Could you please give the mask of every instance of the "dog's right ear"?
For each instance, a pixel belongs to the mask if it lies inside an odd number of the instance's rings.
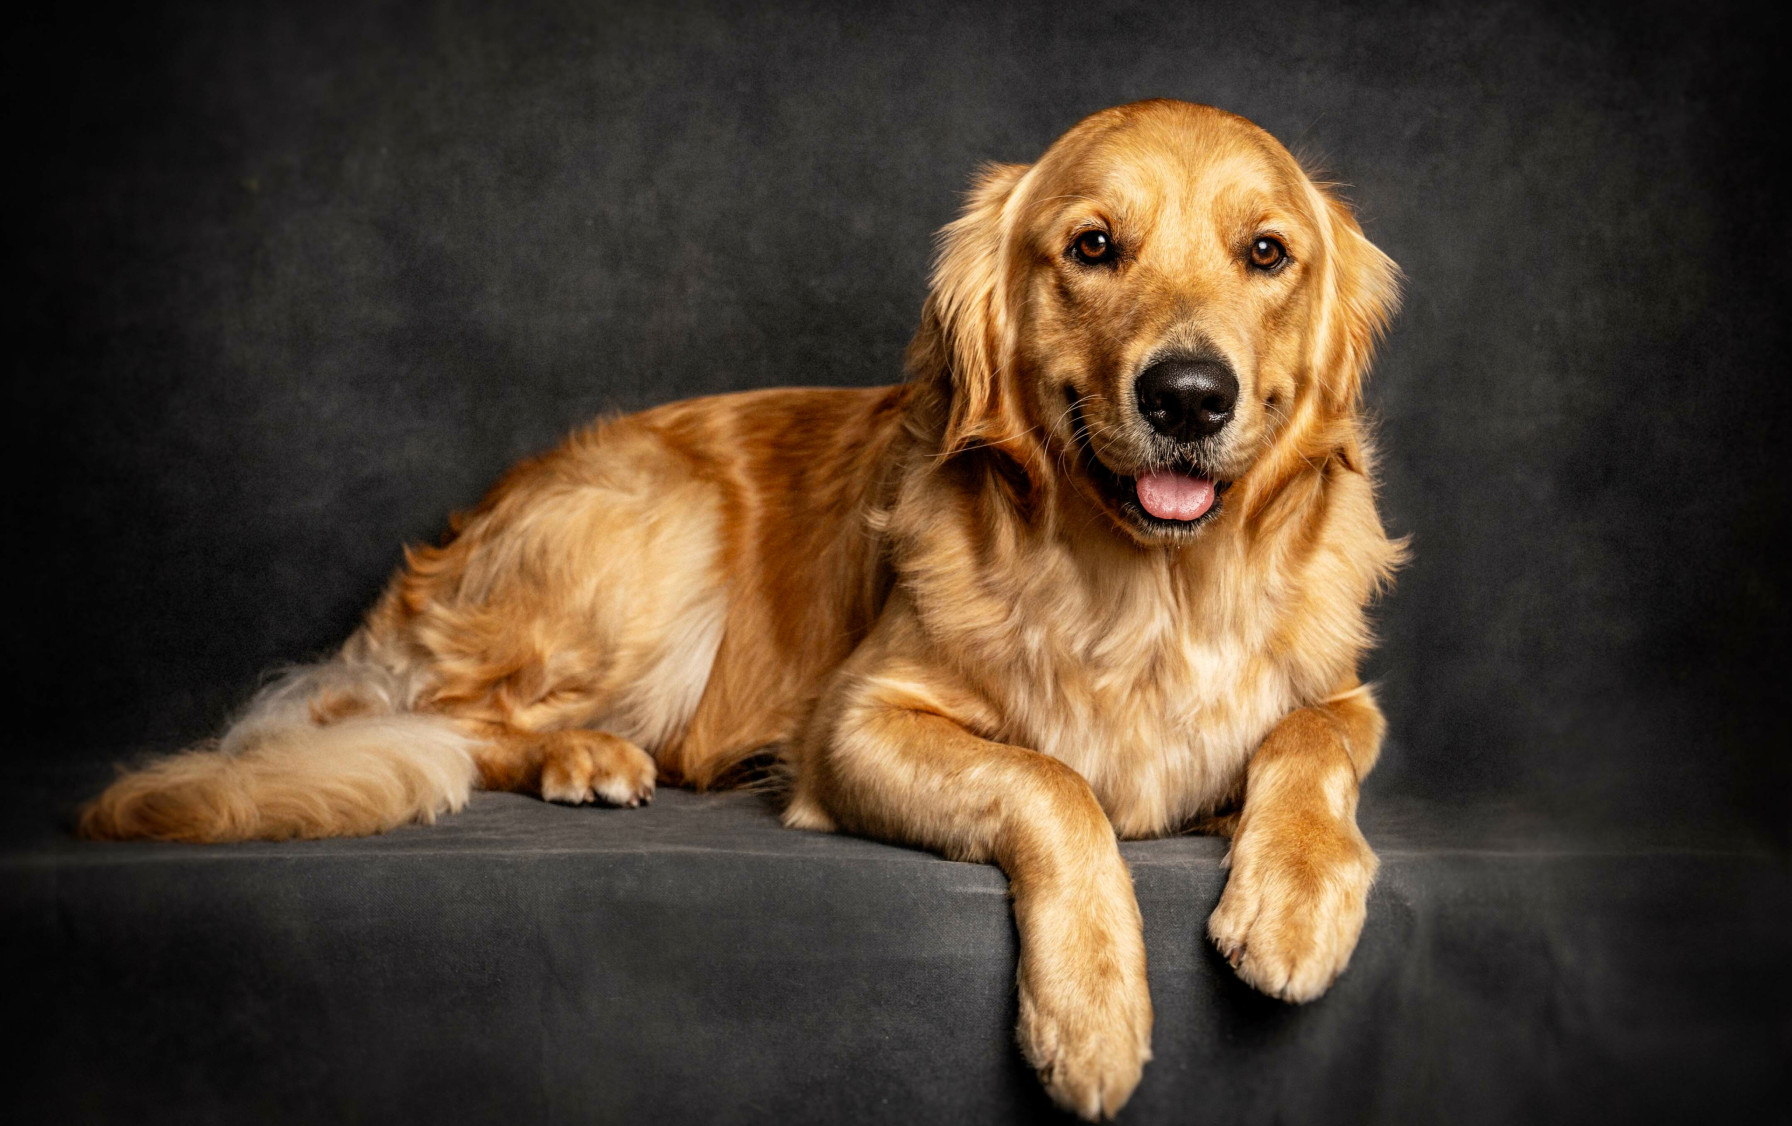
[[[1011,242],[1018,212],[1017,189],[1028,170],[1026,165],[992,164],[980,169],[961,216],[943,228],[918,331],[908,349],[906,365],[912,378],[941,380],[949,387],[950,405],[942,453],[952,453],[974,446],[993,446],[1012,454],[1024,467],[1032,460],[1024,444],[1029,433],[1016,389],[1010,385],[1015,338],[1009,308]]]

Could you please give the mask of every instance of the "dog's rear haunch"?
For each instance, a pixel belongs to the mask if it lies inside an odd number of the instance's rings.
[[[124,775],[80,816],[89,837],[217,841],[371,833],[459,809],[474,787],[527,792],[557,802],[632,805],[651,800],[654,783],[715,786],[763,747],[781,747],[791,827],[858,833],[999,865],[1008,873],[1019,930],[1020,1044],[1056,1101],[1089,1119],[1114,1114],[1139,1082],[1153,1024],[1139,916],[1117,840],[1208,827],[1231,834],[1231,876],[1207,930],[1245,981],[1292,1002],[1319,996],[1350,959],[1377,863],[1354,822],[1358,784],[1377,756],[1384,723],[1356,668],[1370,640],[1364,608],[1400,560],[1377,517],[1359,394],[1372,351],[1397,301],[1397,269],[1366,240],[1347,208],[1256,126],[1209,108],[1159,100],[1104,111],[1079,123],[1033,165],[986,167],[942,241],[903,385],[866,390],[770,390],[684,402],[598,423],[508,474],[439,548],[416,549],[334,661],[293,672],[260,695],[221,740]]]

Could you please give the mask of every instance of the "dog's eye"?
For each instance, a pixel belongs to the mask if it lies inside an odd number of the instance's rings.
[[[1098,230],[1089,230],[1080,234],[1072,244],[1071,251],[1076,259],[1086,265],[1096,265],[1111,261],[1115,255],[1115,248],[1112,240],[1105,232]]]
[[[1260,236],[1252,241],[1249,253],[1250,263],[1258,269],[1271,270],[1281,265],[1287,258],[1286,248],[1278,239],[1268,236]]]

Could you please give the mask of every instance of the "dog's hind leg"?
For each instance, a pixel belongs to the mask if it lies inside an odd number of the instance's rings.
[[[723,628],[727,602],[720,562],[721,503],[717,491],[654,435],[626,421],[597,425],[550,454],[515,468],[441,547],[407,551],[406,565],[335,660],[297,670],[260,695],[222,737],[124,774],[80,813],[79,832],[91,838],[220,841],[366,835],[462,808],[474,788],[523,789],[555,801],[639,803],[651,796],[656,771],[644,748],[657,749],[682,731],[705,688]]]

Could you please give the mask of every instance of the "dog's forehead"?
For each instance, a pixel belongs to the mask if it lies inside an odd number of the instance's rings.
[[[1296,216],[1305,211],[1304,177],[1291,157],[1266,135],[1242,122],[1197,119],[1132,123],[1109,131],[1067,152],[1056,168],[1048,200],[1060,203],[1065,211],[1092,208],[1124,221],[1150,217],[1152,226],[1185,226],[1232,220],[1250,222],[1265,212]]]

